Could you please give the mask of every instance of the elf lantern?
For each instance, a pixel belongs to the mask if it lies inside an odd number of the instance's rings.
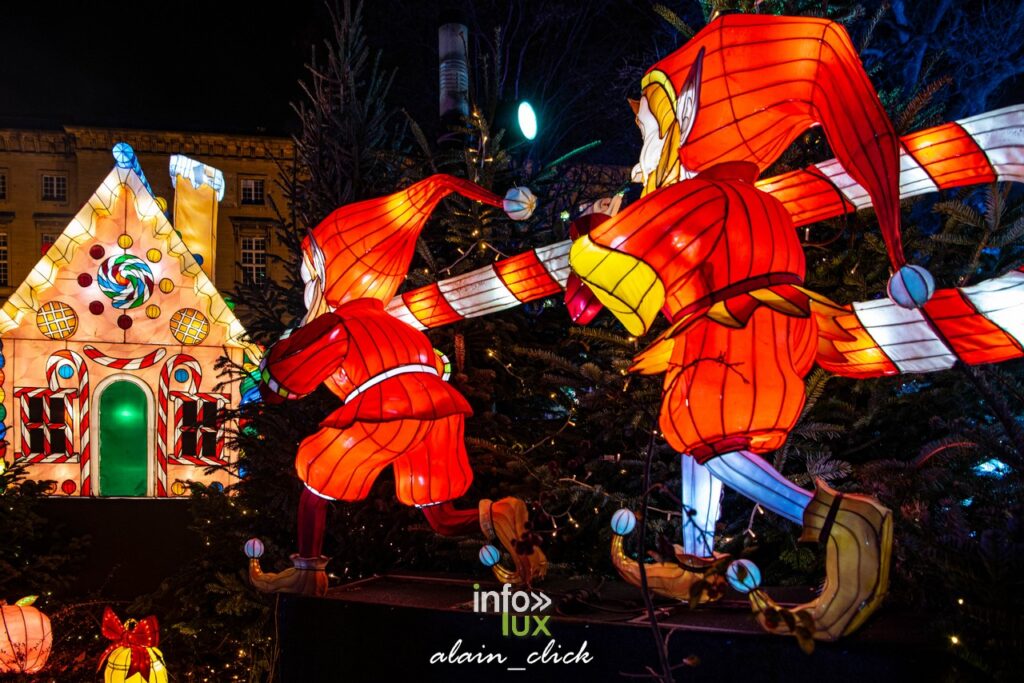
[[[112,642],[101,656],[98,668],[103,667],[105,662],[104,683],[167,683],[168,676],[162,653],[157,647],[159,643],[159,631],[156,617],[151,615],[140,621],[129,619],[123,624],[108,606],[103,613],[102,634]]]
[[[28,596],[11,605],[4,603],[0,607],[0,617],[3,623],[3,628],[0,632],[0,673],[18,673],[33,674],[43,670],[52,649],[52,632],[49,618],[33,606],[37,596]]]
[[[438,174],[390,195],[340,207],[310,232],[302,245],[306,314],[298,328],[278,341],[263,358],[261,392],[268,403],[310,394],[322,383],[344,403],[321,423],[319,431],[300,442],[295,467],[305,486],[299,505],[299,553],[292,557],[293,567],[275,574],[262,572],[258,557],[250,557],[250,581],[261,591],[323,593],[327,590],[326,559],[321,556],[327,500],[355,501],[365,499],[379,473],[392,466],[398,500],[405,504],[422,507],[429,522],[441,533],[467,533],[473,525],[483,525],[484,503],[475,510],[454,510],[451,502],[468,491],[472,478],[463,433],[465,416],[472,413],[468,402],[445,381],[447,360],[435,352],[427,336],[386,313],[384,307],[404,280],[421,231],[435,206],[451,193],[500,208],[503,200],[469,181]],[[497,520],[507,512],[510,525],[496,524],[493,531],[511,553],[525,532],[526,512],[522,500],[485,506]],[[513,553],[517,569],[506,574],[509,583],[527,583],[546,570],[546,557],[531,546],[530,552]],[[512,193],[527,205],[531,195],[522,187]]]

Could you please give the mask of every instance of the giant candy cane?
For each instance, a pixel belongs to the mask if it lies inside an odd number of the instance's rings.
[[[157,496],[162,497],[167,496],[167,443],[168,437],[167,420],[169,393],[169,385],[172,372],[179,368],[188,371],[189,392],[196,392],[202,380],[202,371],[199,362],[192,357],[185,354],[176,354],[167,360],[161,370],[159,379],[158,396],[157,427],[158,434],[157,441]]]
[[[80,438],[79,460],[80,468],[80,491],[82,496],[91,496],[90,431],[90,390],[88,369],[84,359],[75,352],[67,350],[58,350],[48,358],[46,366],[46,374],[49,390],[54,391],[60,389],[57,369],[62,362],[69,362],[74,366],[78,380],[78,422]]]
[[[965,289],[941,289],[921,310],[902,309],[887,299],[854,303],[851,307],[815,306],[821,330],[818,361],[826,369],[846,376],[861,377],[948,369],[958,359],[970,364],[998,362],[1024,355],[1024,274],[1016,271]],[[1024,181],[1024,105],[1017,105],[921,131],[901,138],[901,198],[978,183],[997,181]],[[570,271],[568,257],[571,241],[564,241],[498,261],[494,264],[396,296],[386,308],[390,314],[419,329],[437,327],[467,318],[490,314],[564,291]],[[871,206],[867,193],[843,171],[834,159],[804,169],[759,181],[756,186],[780,200],[791,214],[797,227]]]

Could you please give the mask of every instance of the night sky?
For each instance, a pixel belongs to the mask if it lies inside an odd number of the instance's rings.
[[[0,126],[51,127],[70,124],[227,132],[282,134],[293,126],[289,102],[300,96],[297,84],[310,53],[310,46],[326,36],[327,14],[322,0],[292,0],[286,3],[194,2],[202,11],[187,11],[193,3],[78,2],[42,13],[30,3],[10,4],[0,25]]]
[[[188,11],[189,3],[76,2],[53,11],[34,9],[32,4],[11,4],[0,25],[0,127],[55,128],[70,124],[130,128],[280,135],[294,133],[296,118],[289,105],[302,97],[299,85],[314,44],[322,46],[330,31],[329,14],[323,0],[291,0],[287,3],[205,2],[200,10]],[[630,163],[638,143],[624,92],[616,91],[605,108],[578,100],[579,83],[570,76],[555,79],[531,72],[531,68],[562,55],[561,49],[581,53],[583,59],[601,71],[601,89],[623,61],[619,52],[647,49],[648,36],[665,25],[651,11],[639,12],[631,2],[603,2],[586,34],[570,44],[534,33],[519,16],[515,40],[532,40],[531,52],[517,55],[526,66],[515,86],[554,88],[547,96],[572,101],[567,110],[587,118],[562,126],[571,132],[553,143],[552,156],[599,137],[605,140],[594,159]],[[420,0],[392,0],[366,3],[364,25],[371,48],[382,50],[384,67],[398,69],[391,93],[392,103],[408,111],[430,135],[437,127],[437,29],[441,16],[454,3],[470,26],[497,26],[511,17],[504,2],[432,2]],[[534,20],[559,25],[562,9],[542,1],[524,0]],[[482,30],[473,39],[487,39]]]

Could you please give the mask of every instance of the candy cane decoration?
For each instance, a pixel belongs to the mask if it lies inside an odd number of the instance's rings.
[[[1024,147],[1019,132],[1024,126],[1024,105],[1017,105],[920,131],[901,138],[900,198],[904,199],[926,193],[980,183],[1000,181],[1024,182]],[[558,293],[565,289],[569,274],[568,253],[572,242],[567,240],[498,261],[489,266],[407,292],[392,299],[387,308],[389,313],[417,329],[433,328],[463,319],[490,314]],[[757,187],[780,200],[793,217],[794,225],[798,227],[872,206],[866,190],[851,179],[834,159],[810,167],[759,181]]]
[[[80,496],[91,496],[90,421],[90,389],[88,369],[84,359],[79,354],[65,349],[57,351],[50,356],[46,365],[46,374],[49,391],[56,391],[60,389],[57,371],[62,362],[69,362],[74,366],[78,380],[78,418],[80,441],[79,455],[80,471]]]
[[[144,369],[152,366],[159,362],[166,354],[166,349],[159,348],[139,358],[118,358],[105,355],[96,348],[90,345],[86,345],[83,350],[86,356],[91,360],[101,365],[115,369],[134,371]]]
[[[158,432],[157,445],[158,474],[157,489],[157,497],[167,497],[167,441],[168,437],[167,420],[169,389],[171,374],[180,367],[189,373],[189,392],[196,392],[202,380],[202,371],[199,362],[192,357],[185,354],[176,354],[167,360],[161,370],[159,379],[158,394],[157,428]]]
[[[175,446],[173,460],[175,462],[200,466],[221,466],[225,464],[223,460],[223,443],[222,426],[218,423],[216,429],[217,436],[215,452],[212,458],[205,455],[187,455],[183,453],[181,433],[183,431],[179,426],[175,431]],[[172,392],[172,397],[179,398],[186,398],[197,403],[197,421],[201,426],[204,422],[206,404],[213,404],[218,414],[230,397],[222,393],[206,393]],[[183,418],[184,401],[178,399],[175,410],[175,425],[181,425]],[[200,426],[196,428],[197,444],[197,450],[201,436],[209,430],[205,427]]]

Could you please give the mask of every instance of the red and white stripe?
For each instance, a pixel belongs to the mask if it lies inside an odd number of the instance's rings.
[[[167,353],[165,349],[159,348],[139,358],[118,358],[106,355],[91,345],[86,345],[83,351],[89,359],[101,365],[115,369],[132,371],[144,369],[152,366],[159,362]]]
[[[176,354],[167,360],[161,370],[158,388],[157,425],[157,497],[167,497],[167,441],[169,436],[167,425],[169,386],[172,373],[180,367],[189,372],[188,392],[194,392],[199,388],[202,378],[202,370],[198,361],[192,357],[185,354]]]
[[[901,138],[900,197],[906,198],[929,192],[994,181],[1024,181],[1024,105],[1017,105],[910,134]],[[463,319],[489,314],[558,293],[565,288],[569,272],[568,253],[572,242],[564,241],[509,258],[453,278],[407,292],[394,298],[386,307],[389,313],[417,329],[433,328]],[[759,181],[757,186],[783,203],[798,227],[872,206],[867,192],[848,175],[834,159],[810,167]]]
[[[217,436],[215,454],[211,457],[204,455],[196,455],[190,456],[182,454],[182,424],[184,401],[189,400],[197,403],[197,412],[196,419],[199,424],[203,423],[205,403],[213,403],[218,414],[225,407],[229,399],[229,395],[222,393],[201,393],[179,392],[171,392],[171,396],[175,401],[175,449],[172,462],[200,466],[220,466],[225,464],[223,458],[223,450],[224,438],[222,426],[219,421],[216,430]],[[203,433],[210,430],[203,427],[197,427],[197,449],[201,447],[201,437]]]
[[[47,384],[52,392],[60,389],[60,380],[57,374],[57,367],[64,361],[70,362],[75,369],[78,382],[77,393],[77,417],[79,436],[79,451],[80,477],[79,496],[91,496],[91,471],[90,424],[91,412],[89,372],[85,361],[78,353],[64,349],[52,354],[47,361],[46,370]],[[72,407],[65,405],[66,415],[76,415],[69,409]],[[68,444],[73,444],[69,437]]]
[[[823,368],[841,375],[862,378],[896,374],[929,372],[949,369],[958,361],[971,365],[1002,362],[1024,356],[1024,272],[1012,271],[1004,275],[964,288],[941,289],[920,309],[906,309],[899,307],[888,298],[854,303],[846,314],[818,313],[819,333],[822,340],[817,361]]]

